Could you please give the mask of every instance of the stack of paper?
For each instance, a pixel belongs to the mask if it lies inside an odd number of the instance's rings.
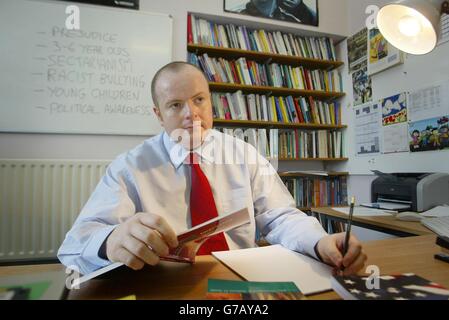
[[[398,212],[396,211],[384,210],[357,206],[357,207],[354,208],[354,212],[353,215],[356,216],[392,216],[392,214],[396,214]],[[349,214],[349,207],[334,207],[332,209],[342,213],[350,215]]]
[[[306,295],[331,290],[331,284],[332,268],[310,257],[294,252],[279,245],[265,247],[226,251],[211,253],[219,260],[248,281],[259,281],[266,282],[270,281],[277,282],[294,282],[301,292]]]
[[[449,216],[449,207],[448,205],[444,205],[442,206],[437,206],[429,210],[422,213],[421,214],[422,216],[427,217],[445,217]]]

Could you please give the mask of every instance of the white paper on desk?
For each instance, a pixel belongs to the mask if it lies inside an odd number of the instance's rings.
[[[392,215],[397,213],[398,212],[385,210],[370,208],[358,206],[354,208],[353,216],[392,216]],[[350,208],[348,207],[334,207],[332,209],[345,214],[349,215],[349,212]]]
[[[445,205],[443,206],[437,206],[432,209],[429,210],[422,213],[421,214],[422,216],[427,217],[445,217],[449,216],[449,206]]]
[[[99,276],[108,272],[124,265],[125,264],[120,262],[116,262],[104,267],[96,270],[79,278],[74,279],[71,285],[71,289],[74,289],[79,287],[79,285],[83,283]]]
[[[272,246],[228,251],[214,252],[212,254],[223,263],[248,281],[276,282],[293,281],[301,291],[305,295],[331,290],[331,284],[332,268],[312,258],[295,252],[285,248],[280,245],[274,245]]]

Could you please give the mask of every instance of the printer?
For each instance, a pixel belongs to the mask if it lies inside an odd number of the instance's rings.
[[[379,176],[372,182],[371,191],[372,202],[385,202],[409,205],[411,209],[405,209],[409,211],[420,212],[426,211],[438,205],[449,204],[449,174],[443,173],[382,173],[377,171],[375,173]]]

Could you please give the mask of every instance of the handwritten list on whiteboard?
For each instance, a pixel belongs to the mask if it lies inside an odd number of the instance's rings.
[[[80,30],[68,30],[65,26],[66,15],[65,10],[67,3],[19,0],[2,3],[0,14],[0,28],[8,35],[2,45],[0,67],[0,90],[1,102],[0,131],[13,132],[32,132],[148,135],[160,133],[161,128],[154,114],[150,91],[151,79],[160,67],[172,60],[172,20],[168,15],[154,14],[128,10],[80,4]]]

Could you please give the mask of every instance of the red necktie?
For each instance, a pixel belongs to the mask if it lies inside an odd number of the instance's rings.
[[[218,214],[210,185],[206,177],[202,171],[194,154],[191,152],[189,157],[191,168],[191,184],[190,207],[192,227],[203,223],[218,216]],[[197,253],[197,255],[209,255],[213,251],[224,251],[229,250],[226,240],[223,233],[219,233],[203,243]]]

